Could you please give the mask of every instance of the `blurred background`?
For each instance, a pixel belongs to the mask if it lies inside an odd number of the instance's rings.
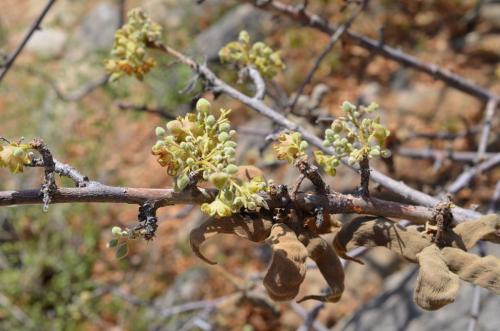
[[[218,261],[220,266],[208,266],[192,254],[188,241],[189,231],[205,218],[197,207],[175,206],[160,209],[157,237],[151,242],[134,242],[127,258],[117,261],[112,250],[105,248],[113,226],[129,226],[137,222],[137,207],[121,204],[52,204],[46,213],[41,206],[0,207],[0,330],[295,330],[304,324],[305,316],[318,307],[315,330],[466,330],[470,317],[473,288],[463,282],[458,301],[436,312],[424,312],[411,301],[417,270],[389,251],[375,248],[362,256],[365,266],[349,263],[346,268],[346,292],[340,302],[319,308],[317,302],[274,304],[267,299],[260,282],[270,258],[270,248],[226,236],[206,243],[204,252]],[[141,82],[129,77],[110,84],[103,66],[113,43],[114,31],[122,24],[127,10],[140,6],[164,27],[164,41],[201,62],[205,61],[222,79],[251,94],[252,87],[237,83],[237,74],[217,62],[217,51],[245,28],[254,41],[262,40],[281,53],[288,68],[268,84],[267,104],[282,110],[288,98],[299,86],[330,38],[322,33],[237,1],[208,0],[198,5],[196,1],[154,0],[58,0],[0,85],[0,135],[9,139],[42,137],[58,160],[70,164],[93,180],[116,186],[162,188],[171,187],[170,179],[149,152],[156,139],[153,130],[170,118],[189,112],[200,93],[199,85],[181,94],[192,78],[190,70],[164,57],[156,57],[159,65]],[[439,195],[474,158],[485,105],[477,99],[447,86],[442,82],[377,55],[351,43],[338,42],[322,63],[290,118],[321,133],[332,116],[339,115],[342,101],[379,103],[383,121],[392,131],[391,147],[394,155],[390,162],[373,164],[377,169],[431,195]],[[462,0],[433,0],[411,1],[373,0],[354,22],[351,29],[457,73],[500,94],[500,1]],[[296,170],[277,161],[264,138],[275,130],[271,122],[224,95],[213,102],[215,106],[234,109],[231,120],[239,132],[239,163],[257,165],[277,183],[292,184],[297,175]],[[13,52],[45,5],[43,0],[0,0],[0,59]],[[454,197],[455,203],[485,212],[496,205],[492,198],[500,173],[498,167],[478,177]],[[345,1],[309,0],[309,9],[336,23],[347,19],[356,6]],[[500,299],[485,290],[481,292],[481,306],[478,330],[499,330]],[[0,168],[0,189],[38,188],[41,182],[42,169],[29,169],[15,176]],[[359,176],[344,168],[329,183],[334,190],[353,193]],[[325,285],[320,273],[311,267],[299,294],[319,292]],[[487,153],[500,152],[499,119],[496,115]],[[390,200],[396,198],[372,185],[373,194]],[[449,156],[449,151],[463,152],[463,161]],[[487,252],[499,256],[500,249],[488,246]],[[72,182],[62,179],[57,184],[71,186]]]

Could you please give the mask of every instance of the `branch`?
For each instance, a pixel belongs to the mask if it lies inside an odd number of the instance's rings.
[[[436,65],[423,62],[414,57],[394,48],[385,45],[376,40],[371,39],[354,32],[347,30],[342,37],[351,41],[366,49],[370,50],[384,57],[429,75],[444,82],[449,86],[476,97],[484,101],[487,101],[493,98],[499,98],[494,93],[462,77],[447,70],[443,69]],[[268,1],[264,2],[252,0],[243,0],[259,8],[276,12],[287,16],[295,21],[323,32],[331,36],[336,32],[336,27],[317,15],[311,13],[306,10],[300,10],[293,6],[277,1]]]
[[[20,54],[35,31],[39,29],[42,21],[53,5],[57,0],[49,0],[40,14],[37,18],[32,24],[28,32],[25,36],[22,41],[12,55],[7,59],[6,63],[2,64],[3,69],[0,73],[0,84],[3,79],[17,58],[19,54]]]
[[[119,187],[97,184],[85,187],[71,188],[57,188],[51,196],[51,203],[118,203],[142,205],[149,201],[154,201],[156,207],[161,207],[180,204],[200,204],[213,201],[217,193],[216,189],[206,189],[200,188],[178,192],[171,189],[137,188]],[[352,195],[334,192],[327,195],[308,192],[309,193],[297,193],[295,205],[312,215],[318,207],[331,214],[347,213],[376,215],[381,216],[407,219],[419,224],[423,224],[433,217],[432,210],[426,207],[387,201],[375,198],[366,199]],[[39,189],[27,189],[29,190],[5,191],[0,191],[0,206],[8,206],[44,203]],[[455,222],[460,223],[478,217],[479,213],[455,207],[453,209]],[[290,201],[284,201],[271,198],[266,192],[263,196],[270,208],[293,208]]]
[[[495,167],[500,164],[500,152],[494,156],[486,161],[483,162],[465,171],[448,187],[447,191],[452,194],[456,194],[460,191],[467,186],[474,177]]]
[[[486,110],[484,116],[484,121],[479,144],[477,155],[476,162],[479,162],[483,160],[487,146],[488,140],[492,125],[492,120],[499,103],[500,97],[489,99],[486,106]]]
[[[216,93],[223,93],[234,99],[238,100],[260,114],[265,116],[281,126],[290,130],[299,132],[305,140],[319,149],[328,154],[332,155],[335,152],[330,148],[323,147],[322,140],[302,127],[291,121],[281,114],[271,108],[261,101],[243,94],[221,80],[206,66],[198,64],[190,58],[170,47],[165,45],[153,45],[156,49],[174,57],[181,62],[189,67],[205,79],[208,86]],[[439,200],[424,193],[414,189],[379,172],[372,168],[371,171],[371,179],[378,183],[390,191],[394,192],[411,201],[419,204],[431,207],[439,203]],[[470,218],[476,218],[481,215],[477,212],[460,208],[456,208],[454,212]],[[358,167],[348,165],[347,161],[343,159],[343,163],[355,171],[358,171]]]
[[[254,96],[255,99],[259,100],[263,100],[265,96],[266,92],[266,87],[264,79],[263,79],[258,70],[251,66],[250,66],[243,68],[241,72],[243,76],[248,75],[252,80],[255,86],[256,92]]]
[[[447,159],[454,161],[463,162],[473,162],[477,156],[477,152],[467,151],[442,150],[430,149],[416,149],[403,147],[399,147],[395,153],[399,156],[418,159],[430,159],[436,161]],[[490,159],[496,156],[496,153],[484,153],[483,156],[484,159]]]

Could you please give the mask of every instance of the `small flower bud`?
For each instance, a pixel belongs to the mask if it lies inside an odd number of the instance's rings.
[[[389,158],[392,154],[390,150],[386,149],[385,149],[380,152],[380,153],[383,158]]]
[[[306,141],[301,141],[301,142],[299,147],[301,151],[302,151],[306,150],[309,146],[308,142]]]
[[[155,132],[155,133],[158,138],[162,138],[164,137],[166,133],[165,129],[164,129],[161,127],[156,127]]]
[[[347,101],[344,101],[342,105],[342,110],[345,112],[349,112],[355,109],[356,107],[354,105]]]
[[[209,115],[205,120],[205,122],[209,127],[210,125],[210,127],[214,125],[216,121],[215,117],[213,115]]]
[[[228,141],[229,137],[228,133],[224,132],[221,132],[218,136],[218,140],[222,142]]]
[[[230,130],[230,124],[226,122],[219,125],[219,131],[224,132],[226,132]]]
[[[208,100],[204,98],[200,98],[197,102],[196,106],[196,110],[200,112],[207,112],[210,110],[210,106],[211,106],[209,101]]]
[[[225,170],[228,174],[233,174],[237,173],[238,169],[238,166],[237,166],[233,164],[229,164],[229,166],[228,164]]]
[[[221,172],[217,172],[210,175],[209,180],[211,183],[215,185],[218,189],[222,189],[222,188],[226,183],[228,179],[228,175],[225,173]]]
[[[114,226],[111,231],[114,236],[121,236],[122,232],[122,229],[119,227],[118,226]]]

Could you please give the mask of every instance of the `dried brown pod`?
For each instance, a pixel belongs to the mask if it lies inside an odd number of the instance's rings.
[[[481,257],[456,248],[446,247],[441,250],[443,258],[449,269],[458,275],[463,280],[478,285],[491,291],[500,296],[500,261],[497,257],[491,256]]]
[[[496,214],[489,214],[491,215],[486,215],[475,220],[464,222],[456,226],[453,230],[458,236],[460,236],[467,250],[471,248],[480,240],[485,240],[497,243],[500,243],[500,215]]]
[[[299,239],[306,247],[310,258],[315,261],[318,268],[330,287],[331,293],[327,295],[308,295],[297,302],[300,302],[311,299],[326,302],[335,302],[339,301],[344,290],[344,271],[339,258],[331,246],[321,237],[309,231],[299,234]]]
[[[210,237],[217,234],[234,234],[240,237],[256,242],[262,242],[269,236],[272,224],[271,221],[260,218],[246,217],[238,215],[234,215],[230,217],[220,218],[211,218],[201,224],[190,232],[190,244],[193,251],[199,258],[210,264],[215,264],[217,263],[208,259],[200,252],[200,246]]]
[[[420,267],[414,292],[414,301],[422,308],[428,310],[436,310],[454,301],[458,293],[460,284],[459,277],[450,271],[439,249],[434,243],[421,251],[417,256]]]
[[[359,261],[348,256],[345,252],[360,246],[368,247],[383,246],[399,254],[411,262],[417,262],[417,255],[423,249],[431,244],[431,239],[418,231],[416,226],[403,227],[386,218],[380,217],[370,217],[364,216],[355,218],[343,226],[336,236],[333,243],[335,249],[338,255],[346,259]]]
[[[266,241],[271,247],[273,251],[272,259],[268,270],[264,278],[263,283],[270,297],[276,301],[281,301],[292,300],[298,293],[300,286],[304,279],[306,271],[306,260],[308,255],[308,251],[298,239],[294,231],[284,224],[281,223],[272,225],[271,233],[269,237]]]

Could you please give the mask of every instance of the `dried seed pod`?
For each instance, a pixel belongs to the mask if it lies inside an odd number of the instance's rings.
[[[428,310],[436,310],[454,301],[458,293],[460,284],[458,276],[450,271],[438,247],[434,244],[423,249],[417,256],[420,267],[414,292],[414,301],[422,308]]]
[[[416,255],[424,248],[431,244],[431,240],[422,234],[413,226],[407,227],[403,227],[385,218],[381,217],[376,218],[372,217],[358,217],[345,224],[335,237],[333,245],[337,252],[337,254],[343,258],[358,261],[346,255],[347,251],[360,246],[368,247],[383,246],[399,254],[409,261],[413,262],[417,261]]]
[[[463,280],[478,285],[491,291],[500,296],[500,259],[492,256],[481,257],[456,248],[447,247],[442,249],[442,255],[445,262],[450,270],[458,275]]]
[[[466,249],[470,249],[480,240],[484,240],[491,241],[496,243],[500,243],[500,215],[496,214],[491,214],[479,218],[475,220],[464,222],[456,226],[453,230],[455,233],[461,237]]]
[[[193,251],[199,258],[210,264],[215,264],[217,263],[208,259],[200,252],[200,246],[210,237],[217,234],[234,234],[240,237],[256,242],[260,242],[265,240],[269,236],[272,224],[271,221],[258,218],[245,218],[239,215],[235,215],[231,217],[219,218],[211,218],[201,224],[190,232],[190,244]]]
[[[294,231],[284,224],[281,223],[273,225],[267,243],[272,246],[273,254],[272,259],[268,270],[264,278],[263,283],[270,297],[276,301],[281,301],[292,300],[297,294],[306,272],[306,260],[308,255],[308,251],[298,239]]]
[[[299,238],[306,247],[310,258],[314,260],[318,268],[330,287],[331,293],[327,295],[309,295],[298,301],[300,302],[311,299],[326,302],[337,302],[341,298],[344,288],[344,271],[339,258],[331,246],[321,237],[309,231],[306,233],[299,235]]]

